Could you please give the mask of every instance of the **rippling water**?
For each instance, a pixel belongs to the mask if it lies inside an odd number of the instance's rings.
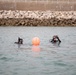
[[[76,27],[0,27],[0,75],[34,75],[32,74],[37,75],[76,75]],[[55,45],[49,42],[50,39],[52,39],[52,36],[55,35],[55,34],[59,36],[61,40],[62,41],[60,45]],[[32,46],[32,38],[36,36],[39,37],[41,42],[40,45],[41,46],[34,47],[36,46]],[[16,42],[18,37],[19,37],[23,38],[24,42],[24,44],[19,46],[19,45],[13,43]]]

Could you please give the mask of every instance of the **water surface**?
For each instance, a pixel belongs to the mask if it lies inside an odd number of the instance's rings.
[[[34,75],[32,74],[37,75],[76,75],[76,27],[0,27],[0,75]],[[54,35],[58,35],[60,37],[61,41],[62,41],[60,45],[50,43],[49,40],[53,38],[51,37]],[[39,46],[35,47],[36,46],[32,46],[32,38],[36,36],[39,37],[41,42]],[[18,37],[19,37],[23,38],[24,42],[23,42],[24,44],[22,45],[18,45],[13,43],[16,42]]]

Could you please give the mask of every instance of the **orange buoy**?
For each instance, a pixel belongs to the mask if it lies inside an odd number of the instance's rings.
[[[32,40],[32,44],[36,46],[38,46],[40,43],[40,39],[38,37],[34,37]]]

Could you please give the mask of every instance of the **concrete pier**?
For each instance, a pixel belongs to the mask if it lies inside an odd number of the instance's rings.
[[[28,1],[24,0],[0,0],[0,10],[20,10],[27,11],[31,10],[29,11],[37,10],[35,11],[39,10],[43,11],[47,10],[54,11],[76,11],[76,0],[26,0]]]

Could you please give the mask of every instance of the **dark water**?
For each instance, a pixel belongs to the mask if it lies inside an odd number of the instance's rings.
[[[37,75],[76,75],[76,27],[0,27],[0,75],[34,75],[32,74]],[[52,38],[53,34],[54,36],[55,34],[59,36],[61,40],[62,41],[60,45],[53,44],[48,41]],[[41,42],[39,46],[35,47],[36,46],[32,46],[32,38],[36,36],[39,37]],[[16,44],[13,43],[16,42],[18,37],[19,37],[23,38],[24,42],[24,44],[20,46]]]

